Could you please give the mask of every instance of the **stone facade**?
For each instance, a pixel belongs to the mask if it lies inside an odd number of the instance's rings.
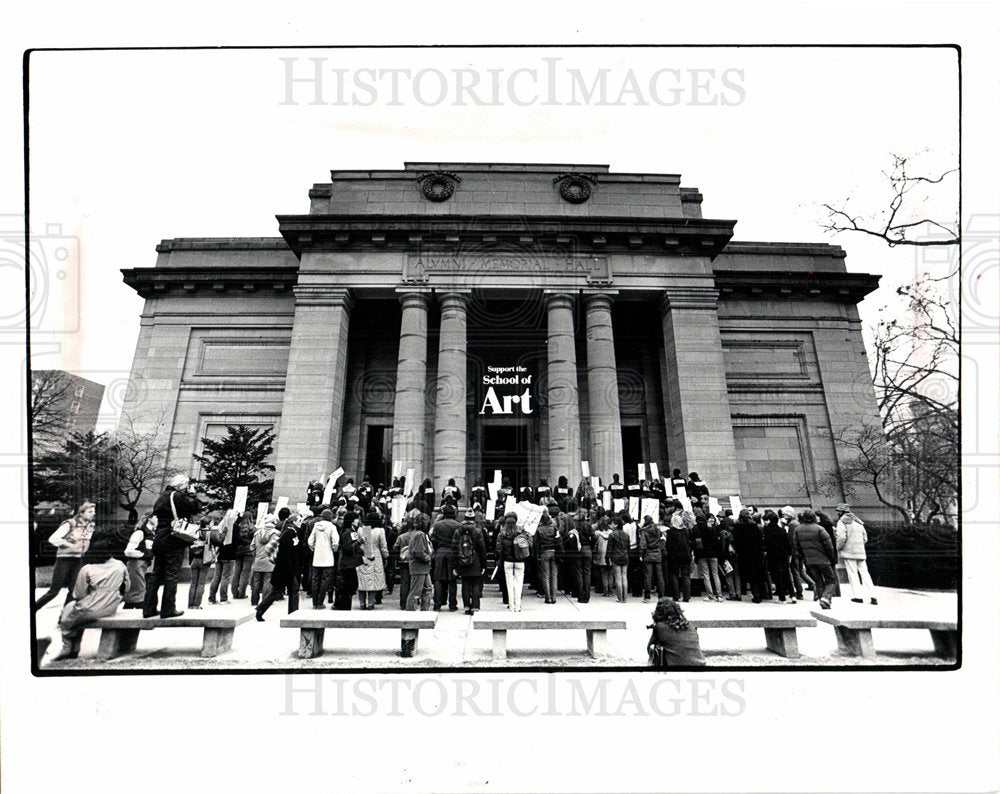
[[[307,480],[341,466],[350,474],[387,481],[393,463],[440,488],[453,476],[465,492],[477,476],[489,480],[497,467],[516,480],[580,476],[581,458],[605,481],[635,471],[636,463],[657,462],[664,476],[674,467],[697,471],[719,497],[738,493],[746,504],[823,506],[842,501],[844,494],[822,489],[843,453],[831,439],[841,430],[878,417],[855,305],[877,285],[877,277],[847,273],[842,249],[830,245],[731,242],[735,221],[702,219],[700,192],[681,186],[677,175],[615,174],[598,165],[491,165],[418,163],[397,171],[336,171],[309,192],[309,213],[278,216],[279,239],[168,239],[159,244],[156,267],[125,270],[125,280],[146,299],[125,412],[138,424],[157,426],[169,441],[168,468],[197,474],[192,460],[202,437],[234,423],[274,426],[277,432],[275,493],[299,502]],[[857,502],[874,509],[872,495]]]

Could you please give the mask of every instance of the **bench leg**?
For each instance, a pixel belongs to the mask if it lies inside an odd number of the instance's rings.
[[[110,629],[104,628],[101,633],[97,657],[99,661],[107,661],[115,658],[120,655],[134,651],[136,647],[140,629]]]
[[[931,630],[930,633],[934,646],[936,655],[943,657],[957,657],[958,637],[957,631],[949,631]]]
[[[406,650],[406,656],[411,656],[416,652],[419,635],[419,629],[403,628],[401,631],[401,644]]]
[[[596,658],[606,654],[606,638],[607,634],[606,630],[600,629],[586,629],[587,639],[587,649],[590,656]]]
[[[234,628],[212,628],[206,627],[204,631],[201,655],[204,659],[214,657],[231,649],[233,640]]]
[[[859,656],[870,659],[875,658],[876,654],[874,648],[870,629],[851,629],[835,626],[839,650],[846,654],[853,656]]]
[[[507,634],[506,630],[493,630],[492,634],[493,638],[493,659],[497,661],[506,661],[507,657]]]
[[[794,659],[800,656],[797,644],[797,632],[796,628],[765,628],[766,647],[771,651],[786,658]]]
[[[323,646],[325,629],[321,628],[302,628],[300,636],[299,658],[315,658],[323,655]]]

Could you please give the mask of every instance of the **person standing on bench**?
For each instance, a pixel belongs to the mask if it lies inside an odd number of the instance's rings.
[[[71,600],[63,608],[59,621],[63,644],[61,652],[53,661],[76,658],[79,653],[84,628],[92,621],[114,614],[122,602],[130,582],[128,573],[124,564],[113,557],[113,548],[102,538],[95,542],[90,550],[93,559],[101,559],[99,563],[85,565],[80,570],[71,594]]]
[[[464,520],[454,537],[452,555],[456,565],[456,574],[461,577],[463,606],[467,615],[474,615],[480,608],[482,577],[485,572],[487,555],[485,542],[482,531],[476,526],[474,509],[470,509],[465,512]]]
[[[869,598],[872,605],[877,605],[877,601],[875,587],[867,566],[865,545],[867,541],[867,534],[863,522],[854,515],[847,504],[841,504],[837,508],[841,516],[836,526],[837,550],[845,566],[852,596],[851,601],[857,603],[863,603],[863,598],[858,597],[859,588]]]
[[[176,610],[176,592],[184,556],[188,546],[186,542],[172,535],[172,523],[175,518],[190,519],[202,512],[202,505],[195,496],[186,475],[178,474],[172,478],[167,488],[154,503],[153,511],[158,520],[153,546],[154,564],[152,574],[147,577],[146,595],[142,617],[153,617],[157,615],[164,619],[180,616],[184,612]],[[163,595],[158,611],[159,592],[162,585]]]
[[[834,547],[826,530],[818,524],[815,513],[811,510],[804,510],[798,515],[799,525],[795,531],[794,542],[799,556],[804,561],[817,589],[820,593],[820,605],[822,609],[830,609],[832,598],[836,591],[837,578],[834,569],[835,552]]]

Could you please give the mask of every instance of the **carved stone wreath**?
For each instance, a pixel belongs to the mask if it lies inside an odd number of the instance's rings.
[[[438,171],[419,175],[418,180],[423,196],[431,201],[440,202],[448,200],[453,194],[457,184],[461,182],[460,177],[453,173]]]
[[[591,197],[592,191],[591,185],[593,180],[586,176],[578,174],[567,174],[556,177],[554,182],[558,184],[559,195],[564,200],[573,204],[580,204],[585,202]]]

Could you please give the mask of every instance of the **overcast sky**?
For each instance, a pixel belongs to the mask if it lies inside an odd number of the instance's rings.
[[[915,168],[931,176],[958,164],[958,79],[956,51],[949,49],[712,49],[522,49],[300,50],[35,53],[31,62],[30,162],[31,222],[36,236],[33,366],[71,370],[109,386],[101,423],[114,423],[134,351],[142,302],[121,280],[120,268],[153,266],[156,244],[163,238],[205,236],[277,236],[276,214],[307,212],[307,190],[335,169],[401,168],[404,161],[601,163],[621,172],[681,173],[684,185],[702,189],[705,217],[737,220],[736,240],[833,242],[847,249],[849,270],[883,274],[883,286],[861,304],[863,318],[870,324],[897,287],[925,267],[945,268],[947,252],[896,248],[853,235],[826,236],[817,203],[849,199],[860,212],[886,206],[885,170],[893,152],[914,157]],[[957,209],[957,180],[951,179],[921,210],[950,221]],[[318,63],[322,82],[288,82],[288,76],[311,78]],[[20,295],[7,294],[6,316],[15,312]]]

